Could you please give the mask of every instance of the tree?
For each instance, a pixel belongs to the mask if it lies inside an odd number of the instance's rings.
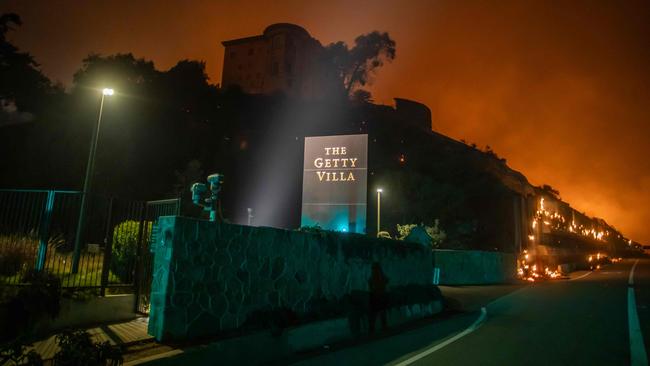
[[[25,122],[33,117],[33,114],[40,111],[47,100],[47,95],[56,91],[49,79],[40,71],[39,65],[29,53],[20,52],[18,48],[7,40],[7,33],[15,27],[23,24],[20,18],[16,13],[0,14],[0,81],[0,100],[2,104],[0,125],[7,123]]]
[[[132,53],[126,54],[117,54],[109,56],[103,56],[96,54],[92,54],[84,59],[81,69],[76,72],[73,77],[75,87],[90,88],[100,89],[109,86],[124,94],[125,90],[132,94],[146,87],[151,86],[158,78],[160,74],[154,67],[153,62],[140,58],[136,58]]]
[[[390,62],[395,58],[396,52],[396,44],[387,32],[382,32],[374,31],[370,33],[358,36],[355,40],[355,45],[351,48],[344,42],[340,41],[326,46],[323,55],[326,66],[342,84],[349,97],[355,88],[369,84],[374,73],[386,62]]]
[[[8,13],[0,15],[0,42],[6,42],[6,33],[10,30],[14,30],[11,25],[21,26],[22,22],[18,14],[12,13]]]

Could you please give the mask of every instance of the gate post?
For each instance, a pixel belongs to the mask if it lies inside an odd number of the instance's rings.
[[[49,230],[51,222],[55,196],[55,191],[50,189],[47,193],[47,198],[39,227],[39,246],[35,266],[35,270],[39,272],[45,268],[46,259],[49,236]]]
[[[138,313],[139,306],[141,301],[140,297],[141,283],[143,266],[142,265],[143,256],[142,251],[143,245],[143,241],[145,237],[144,232],[147,229],[145,224],[146,220],[147,202],[142,202],[140,213],[140,219],[138,236],[135,268],[134,279],[134,288],[135,298],[134,311]]]
[[[114,201],[114,197],[112,196],[109,201],[107,218],[106,225],[106,231],[104,239],[104,252],[102,269],[101,278],[100,296],[105,296],[105,293],[108,282],[110,272],[110,268],[112,253],[113,232],[112,225],[113,221],[112,218],[112,214]]]

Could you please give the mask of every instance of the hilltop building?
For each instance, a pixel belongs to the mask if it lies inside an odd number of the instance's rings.
[[[277,23],[267,27],[261,35],[223,41],[222,43],[225,48],[222,77],[222,87],[226,88],[236,86],[246,93],[253,94],[266,94],[281,91],[293,96],[310,97],[319,95],[322,91],[324,77],[323,73],[318,72],[317,59],[323,48],[319,41],[314,38],[303,28],[297,25],[286,23]]]

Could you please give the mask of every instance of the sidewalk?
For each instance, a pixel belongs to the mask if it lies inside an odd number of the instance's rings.
[[[113,345],[120,345],[127,346],[152,340],[152,336],[147,334],[148,317],[141,317],[133,320],[118,323],[108,324],[104,324],[99,326],[86,329],[94,341],[99,343],[108,341]],[[52,359],[55,354],[59,349],[56,339],[56,333],[40,341],[34,342],[32,347],[28,349],[34,349],[45,360]]]

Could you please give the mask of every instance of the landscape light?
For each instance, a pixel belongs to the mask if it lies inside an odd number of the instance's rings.
[[[102,91],[103,95],[108,96],[110,96],[114,94],[114,90],[110,88],[104,88]]]
[[[377,237],[379,237],[379,232],[381,231],[380,227],[380,216],[381,198],[381,194],[383,191],[383,189],[381,188],[377,188],[377,233]]]

